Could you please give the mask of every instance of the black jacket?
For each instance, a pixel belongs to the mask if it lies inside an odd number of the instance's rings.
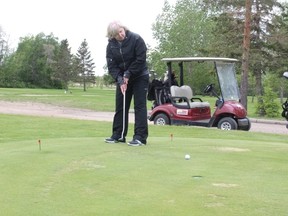
[[[119,77],[121,80],[124,75],[128,77],[131,81],[136,78],[140,76],[148,74],[147,66],[146,61],[146,56],[147,48],[145,43],[141,36],[137,34],[130,31],[126,31],[126,38],[120,43],[115,39],[110,39],[107,46],[106,51],[106,57],[109,74],[117,81],[119,82]]]

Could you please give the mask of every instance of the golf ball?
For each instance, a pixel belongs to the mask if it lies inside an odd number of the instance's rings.
[[[190,159],[190,155],[188,154],[186,154],[185,157],[186,160],[189,160]]]

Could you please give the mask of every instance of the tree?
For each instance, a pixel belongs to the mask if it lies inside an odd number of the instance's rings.
[[[277,50],[272,48],[271,44],[269,44],[269,39],[271,42],[271,38],[274,38],[272,29],[279,27],[279,23],[273,21],[283,9],[281,4],[274,0],[253,0],[246,1],[246,4],[244,8],[244,1],[240,1],[236,0],[232,1],[222,0],[216,0],[211,4],[214,4],[216,8],[220,8],[222,15],[225,10],[230,10],[232,19],[238,19],[240,25],[245,21],[244,30],[242,63],[241,86],[241,102],[247,109],[247,97],[249,90],[248,80],[250,71],[251,77],[254,77],[253,84],[249,84],[254,87],[253,92],[250,90],[253,96],[255,95],[261,100],[260,96],[264,94],[262,81],[263,79],[263,75],[277,71],[277,65],[279,68],[279,59],[275,60]],[[226,47],[231,45],[231,41],[225,39]],[[237,35],[241,35],[241,31],[237,31]],[[209,4],[208,0],[204,1]],[[247,14],[244,16],[244,11]],[[249,65],[248,62],[248,55],[249,57]]]
[[[2,65],[5,57],[9,54],[9,50],[8,41],[6,34],[2,29],[0,25],[0,66]]]
[[[18,76],[17,64],[15,64],[16,60],[15,61],[16,57],[15,53],[13,53],[6,57],[5,57],[3,62],[1,66],[0,67],[0,86],[5,88],[7,87],[12,88],[10,87],[19,88],[25,87],[25,83],[21,80],[19,74]]]
[[[241,102],[246,109],[247,109],[247,101],[248,81],[248,77],[249,61],[250,41],[250,32],[251,12],[251,0],[246,0],[246,5],[245,24],[244,31],[243,46],[242,65],[241,84]]]
[[[115,83],[115,81],[110,74],[106,73],[103,75],[103,83],[106,87],[109,86],[116,84]]]
[[[211,48],[211,42],[214,36],[212,32],[214,25],[213,21],[209,18],[208,14],[200,8],[200,1],[196,0],[178,0],[175,6],[171,6],[167,1],[165,1],[162,13],[157,18],[152,29],[154,38],[158,41],[158,46],[153,50],[149,50],[148,55],[149,65],[153,65],[153,68],[159,77],[163,75],[167,69],[165,65],[160,59],[165,57],[194,56],[206,56]],[[201,87],[204,88],[203,85],[205,77],[197,76],[197,80],[191,80],[195,92],[202,92]],[[192,69],[190,66],[185,74],[187,77],[191,77]]]
[[[10,69],[19,79],[25,86],[21,87],[29,87],[50,88],[55,87],[51,77],[53,70],[51,62],[53,62],[54,55],[54,51],[57,50],[58,45],[58,39],[51,34],[47,36],[42,33],[35,36],[27,36],[23,38],[20,38],[20,41],[16,50],[13,54],[9,61]]]
[[[148,59],[148,65],[150,65],[152,69],[159,73],[159,76],[164,73],[166,69],[165,65],[161,62],[161,58],[164,58],[163,54],[169,52],[170,48],[168,39],[170,30],[172,26],[175,15],[173,13],[173,9],[170,5],[167,0],[165,0],[164,5],[162,9],[162,13],[157,16],[155,23],[154,22],[152,26],[152,30],[153,38],[157,40],[158,45],[153,49],[150,48],[147,55]],[[168,55],[170,54],[166,54],[166,56]]]
[[[87,82],[91,82],[94,83],[95,81],[95,71],[94,73],[95,64],[93,61],[92,57],[91,59],[91,54],[89,50],[88,44],[86,40],[87,39],[84,39],[77,51],[76,55],[78,59],[79,65],[79,76],[82,77],[83,84],[84,88],[84,91],[86,91],[86,84]]]
[[[13,70],[10,70],[12,65],[10,63],[12,58],[9,58],[10,52],[8,44],[8,41],[6,33],[2,30],[1,25],[0,28],[0,86],[3,87],[11,87],[11,82],[18,83],[17,79],[18,78],[14,76]]]
[[[285,90],[287,91],[287,87],[286,82],[283,82],[282,76],[284,71],[288,71],[287,61],[288,55],[288,3],[284,4],[283,5],[283,9],[282,13],[272,19],[272,21],[273,25],[269,26],[269,30],[271,33],[269,37],[267,39],[267,43],[270,49],[274,56],[270,59],[269,64],[270,62],[270,70],[274,72],[280,80],[278,79],[277,83],[278,85],[278,89],[276,90],[280,91],[281,104],[282,102],[283,104],[283,98]]]
[[[77,71],[73,70],[73,56],[71,53],[71,49],[69,46],[68,40],[67,39],[63,40],[62,39],[60,46],[59,51],[57,52],[54,64],[54,70],[53,79],[55,79],[63,83],[64,88],[68,91],[68,87],[69,81],[72,81],[74,77],[75,78]]]

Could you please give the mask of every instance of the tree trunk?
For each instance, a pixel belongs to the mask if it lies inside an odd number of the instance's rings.
[[[246,109],[247,111],[247,103],[248,83],[248,79],[249,59],[250,43],[250,39],[251,11],[251,0],[246,0],[246,4],[245,6],[246,10],[245,17],[245,24],[244,31],[243,46],[242,65],[241,84],[241,102]]]
[[[257,96],[261,96],[263,95],[262,88],[262,77],[261,70],[259,69],[255,69],[254,73],[255,77],[255,94],[257,98]]]

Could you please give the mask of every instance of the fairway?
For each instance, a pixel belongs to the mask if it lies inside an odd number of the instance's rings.
[[[262,215],[287,215],[288,189],[287,155],[288,151],[287,136],[235,131],[224,131],[206,128],[169,126],[165,127],[149,126],[150,134],[147,146],[139,147],[130,147],[125,144],[107,144],[103,141],[111,129],[111,123],[103,122],[55,118],[6,115],[0,115],[1,119],[0,134],[0,160],[1,164],[0,185],[1,192],[0,199],[1,214],[6,216],[25,215],[33,216],[46,215],[82,215],[174,215],[212,215],[238,215],[249,216]],[[131,137],[134,125],[130,125],[128,133]],[[191,156],[191,160],[185,160],[186,153]]]

